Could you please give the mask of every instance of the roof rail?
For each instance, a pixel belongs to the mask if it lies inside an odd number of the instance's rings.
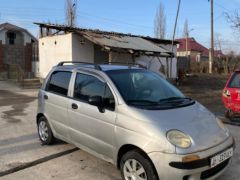
[[[103,64],[107,64],[112,65],[110,64],[123,65],[133,66],[137,66],[140,64],[135,63],[121,62],[106,62]]]
[[[62,66],[67,63],[76,64],[89,65],[93,65],[95,69],[100,70],[102,70],[100,66],[98,64],[86,62],[76,61],[64,61],[60,62],[56,65],[58,66]]]

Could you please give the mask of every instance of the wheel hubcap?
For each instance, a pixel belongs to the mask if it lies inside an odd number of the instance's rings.
[[[39,125],[38,130],[39,128],[39,134],[42,141],[46,141],[48,138],[48,128],[46,122],[42,121],[39,123]]]
[[[123,172],[125,180],[147,180],[147,175],[145,170],[141,164],[141,163],[134,159],[130,159],[128,160],[124,163]]]

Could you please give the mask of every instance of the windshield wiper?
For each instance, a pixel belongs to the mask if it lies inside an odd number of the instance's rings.
[[[134,104],[141,105],[139,104],[143,105],[147,105],[145,104],[150,105],[148,104],[153,105],[157,105],[160,103],[158,102],[147,100],[143,100],[139,99],[141,100],[127,100],[127,103],[130,104]]]
[[[191,98],[183,97],[170,97],[168,98],[160,99],[159,102],[173,102],[181,100],[191,100],[189,101],[193,100]]]

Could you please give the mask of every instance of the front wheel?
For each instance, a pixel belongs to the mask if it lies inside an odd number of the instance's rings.
[[[49,145],[53,143],[55,139],[53,135],[52,131],[48,122],[46,118],[45,117],[41,117],[38,121],[37,125],[38,127],[38,132],[39,138],[43,145]]]
[[[137,150],[133,150],[126,153],[122,158],[120,163],[120,167],[122,178],[124,180],[157,180],[158,178],[157,173],[156,175],[155,169],[153,165],[150,160]]]
[[[235,120],[234,119],[234,113],[229,109],[225,111],[225,117],[229,119],[231,121]]]

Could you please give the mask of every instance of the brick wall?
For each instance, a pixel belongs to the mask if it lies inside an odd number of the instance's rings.
[[[24,67],[25,51],[25,46],[21,45],[3,45],[4,59],[4,63],[7,64],[18,64],[22,66],[23,67]]]
[[[19,64],[25,72],[32,72],[32,60],[33,56],[32,51],[32,44],[28,43],[30,44],[26,44],[26,46],[20,45],[2,45],[3,59],[4,64]]]

